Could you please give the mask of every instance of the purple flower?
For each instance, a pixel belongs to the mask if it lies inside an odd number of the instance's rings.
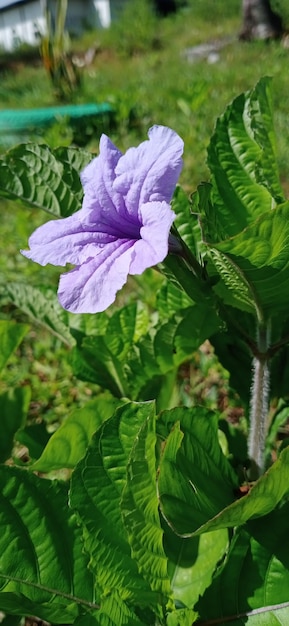
[[[102,135],[100,142],[100,153],[84,170],[81,175],[84,192],[83,206],[80,210],[68,218],[50,221],[37,229],[29,239],[30,250],[21,253],[42,265],[50,264],[64,266],[68,263],[76,267],[60,277],[58,297],[63,308],[75,313],[92,313],[104,311],[115,299],[117,291],[124,285],[129,274],[138,274],[164,260],[168,252],[169,232],[175,216],[169,204],[182,167],[183,142],[173,130],[162,126],[153,126],[148,133],[149,139],[135,148],[131,148],[123,155],[113,144],[107,136]]]

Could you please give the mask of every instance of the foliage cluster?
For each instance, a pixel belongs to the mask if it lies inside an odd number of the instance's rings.
[[[60,308],[53,291],[12,281],[2,291],[1,371],[28,331],[28,324],[14,320],[11,305],[33,323],[37,320],[48,328],[70,348],[74,375],[99,386],[99,393],[82,407],[72,412],[52,435],[42,423],[25,424],[30,394],[26,385],[2,392],[3,436],[1,440],[0,567],[0,607],[9,617],[34,614],[55,624],[65,623],[80,626],[120,626],[124,625],[187,626],[198,624],[287,624],[289,615],[288,584],[288,440],[281,443],[277,435],[289,416],[287,375],[289,350],[288,339],[288,204],[279,181],[271,108],[270,81],[262,79],[255,88],[237,97],[219,117],[207,151],[212,183],[200,185],[190,200],[179,186],[172,202],[176,214],[174,237],[178,237],[186,256],[169,255],[160,269],[167,279],[160,282],[154,310],[136,294],[135,299],[100,315],[72,315]],[[81,207],[82,193],[78,173],[92,156],[74,148],[51,149],[33,143],[17,146],[1,157],[0,182],[1,195],[64,217]],[[178,391],[178,373],[199,346],[209,339],[230,374],[230,385],[238,393],[250,430],[251,484],[246,479],[247,455],[246,428],[224,421],[222,411],[212,411],[206,406],[183,406]],[[28,456],[20,459],[15,453],[14,442],[26,448]],[[252,387],[251,366],[255,373]]]

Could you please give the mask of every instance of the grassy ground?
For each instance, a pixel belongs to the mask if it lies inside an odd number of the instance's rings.
[[[251,88],[263,74],[272,76],[279,165],[284,186],[288,189],[289,172],[288,151],[289,143],[288,120],[288,51],[280,42],[264,43],[239,43],[238,38],[241,22],[239,0],[193,0],[173,17],[157,20],[146,14],[132,23],[132,14],[126,16],[111,30],[103,32],[91,32],[72,44],[75,54],[81,56],[91,45],[98,49],[92,64],[83,70],[82,87],[75,99],[76,103],[110,101],[116,109],[116,123],[109,133],[120,148],[124,149],[145,139],[148,128],[155,123],[169,125],[181,135],[185,142],[185,164],[180,182],[191,192],[200,181],[208,178],[206,163],[206,148],[217,117],[229,102],[241,92]],[[66,365],[59,365],[63,359],[63,349],[44,334],[38,335],[33,360],[27,356],[32,345],[36,343],[34,329],[22,349],[21,373],[34,387],[34,401],[46,407],[49,415],[55,407],[61,415],[71,403],[70,376]],[[0,206],[2,214],[1,226],[5,249],[0,250],[0,274],[2,282],[19,277],[32,283],[57,284],[57,275],[53,269],[39,267],[21,257],[17,250],[26,246],[29,234],[46,218],[42,215],[11,203],[7,204],[2,202]],[[0,108],[28,108],[48,106],[56,103],[49,80],[40,63],[24,64],[18,59],[9,69],[2,70],[0,90]],[[200,44],[224,40],[227,44],[219,50],[218,58],[202,58],[193,63],[189,62],[185,53],[187,49]],[[65,121],[44,132],[44,139],[52,146],[71,143],[72,130]],[[76,401],[82,402],[90,391],[86,386],[72,382]],[[87,128],[88,148],[96,152],[98,144],[98,131],[92,136]],[[4,383],[12,383],[17,361],[10,365],[14,370]],[[137,4],[142,5],[141,0],[134,0],[135,13]],[[61,389],[60,396],[54,393],[57,386]]]

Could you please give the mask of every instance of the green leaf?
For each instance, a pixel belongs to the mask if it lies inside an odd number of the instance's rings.
[[[36,459],[40,457],[44,449],[48,442],[51,435],[47,432],[45,421],[40,422],[35,424],[29,424],[24,428],[20,430],[16,434],[16,440],[28,449],[30,459]]]
[[[16,146],[0,158],[0,195],[11,200],[18,199],[34,207],[39,208],[57,217],[65,217],[72,214],[80,208],[83,194],[79,176],[80,171],[91,161],[91,155],[78,149],[70,148],[59,148],[52,150],[46,145],[29,143]]]
[[[237,530],[226,562],[219,572],[210,588],[208,588],[195,609],[199,611],[201,620],[212,620],[217,624],[229,623],[238,626],[245,623],[251,626],[265,626],[270,625],[287,626],[289,617],[288,587],[289,583],[289,567],[288,520],[289,506],[287,502],[282,508],[261,519],[252,521],[243,528]]]
[[[211,518],[234,500],[234,489],[238,485],[237,479],[229,463],[223,454],[218,441],[218,422],[217,415],[201,407],[195,407],[191,409],[177,409],[164,413],[158,426],[161,436],[166,438],[166,431],[173,428],[166,441],[160,464],[158,486],[161,510],[165,518],[177,534],[184,536],[190,536]]]
[[[177,369],[180,364],[189,359],[202,343],[218,330],[220,322],[217,313],[211,310],[202,303],[198,307],[197,305],[188,307],[184,310],[182,316],[171,317],[166,323],[162,324],[156,332],[154,340],[154,352],[156,361],[162,373],[166,373],[172,369]]]
[[[173,392],[174,380],[179,365],[190,357],[192,353],[207,337],[218,329],[219,321],[216,313],[205,306],[187,307],[184,321],[180,316],[173,316],[164,322],[156,316],[151,320],[146,308],[140,305],[132,304],[121,309],[111,316],[102,334],[84,337],[80,332],[78,339],[78,346],[73,351],[73,370],[76,376],[95,383],[108,390],[116,397],[128,397],[133,400],[145,401],[156,398],[159,407],[166,408],[165,399],[170,403]],[[172,385],[170,394],[168,384]]]
[[[127,464],[135,439],[138,435],[142,423],[153,410],[153,403],[138,404],[130,403],[118,409],[112,418],[104,422],[95,435],[85,457],[77,466],[73,473],[70,500],[73,508],[77,511],[83,527],[86,550],[90,557],[90,564],[96,578],[100,596],[104,601],[106,597],[114,597],[115,591],[122,600],[130,605],[146,606],[156,602],[157,596],[151,589],[139,572],[135,561],[132,557],[127,532],[123,523],[120,503],[123,490],[127,480]]]
[[[40,458],[28,468],[34,471],[47,472],[64,468],[73,469],[84,455],[93,435],[105,420],[112,416],[116,408],[120,405],[120,401],[107,394],[101,394],[94,399],[86,403],[83,407],[72,412],[50,438]]]
[[[128,353],[137,341],[146,333],[149,322],[148,311],[140,304],[134,303],[115,312],[108,320],[104,334],[84,337],[73,353],[73,364],[74,372],[77,376],[98,384],[102,387],[109,390],[117,397],[131,396],[135,400],[135,395],[130,387],[134,388],[134,381],[129,379],[127,368]]]
[[[166,604],[171,595],[171,590],[167,567],[167,559],[163,546],[163,531],[161,527],[158,507],[159,507],[156,488],[156,447],[155,414],[152,406],[134,444],[127,469],[128,478],[122,496],[121,507],[124,521],[132,551],[132,557],[136,560],[139,572],[149,584],[151,588],[159,593],[163,599],[162,603]]]
[[[169,281],[165,281],[157,294],[157,299],[156,306],[162,320],[171,318],[174,314],[192,305],[192,303],[188,296],[175,285]]]
[[[110,318],[106,329],[105,340],[110,351],[120,360],[124,360],[131,346],[146,334],[150,319],[148,311],[140,302],[128,305],[117,311]]]
[[[228,547],[228,530],[222,530],[204,534],[199,537],[181,538],[174,533],[171,528],[164,523],[164,547],[168,560],[168,572],[170,577],[174,600],[176,606],[182,605],[193,608],[198,600],[200,595],[202,595],[211,582],[216,567],[223,557]]]
[[[249,350],[248,346],[240,336],[241,332],[237,333],[237,329],[231,324],[221,330],[210,338],[210,340],[219,359],[224,368],[226,368],[230,374],[230,385],[240,396],[245,406],[248,406],[250,396],[251,380],[252,355]],[[244,318],[241,317],[242,313],[240,311],[237,322],[244,325]],[[228,306],[225,313],[228,314]]]
[[[37,288],[27,284],[19,283],[14,282],[6,284],[5,299],[18,308],[30,318],[51,332],[69,347],[73,346],[75,342],[69,330],[69,317],[67,312],[61,306],[58,301],[55,293],[52,289],[46,288]]]
[[[117,590],[114,590],[103,599],[98,616],[100,626],[142,626],[143,622],[136,615],[132,608],[126,603]]]
[[[285,433],[286,431],[286,425],[288,421],[289,417],[289,404],[280,399],[279,404],[272,418],[272,420],[268,429],[268,433],[266,439],[266,449],[265,451],[268,463],[269,464],[272,457],[272,451],[277,449],[278,445],[278,434],[283,431],[281,430],[285,425]]]
[[[253,485],[248,494],[231,504],[221,511],[210,520],[199,527],[198,533],[206,532],[224,528],[239,526],[243,524],[250,519],[260,517],[265,515],[272,511],[283,499],[289,492],[289,448],[287,447],[281,453],[278,459],[266,473]]]
[[[179,289],[180,289],[194,302],[206,301],[207,305],[213,307],[215,302],[210,291],[209,286],[206,282],[201,280],[194,275],[191,268],[189,268],[184,260],[178,254],[169,254],[163,262],[161,266],[162,271],[167,277],[169,281]]]
[[[1,418],[0,458],[0,463],[5,462],[11,455],[15,437],[17,430],[24,427],[31,396],[31,392],[30,388],[26,386],[26,387],[13,388],[4,393],[0,394]]]
[[[172,612],[168,614],[167,619],[167,626],[192,626],[197,620],[198,614],[191,609],[186,608],[184,609],[179,609]]]
[[[12,467],[0,466],[0,473],[0,610],[17,615],[35,614],[54,623],[72,623],[79,613],[89,607],[98,608],[94,604],[93,582],[91,574],[87,571],[87,559],[84,555],[80,529],[76,524],[75,515],[71,513],[67,505],[68,494],[65,484],[44,480],[29,472]]]
[[[236,99],[219,119],[208,150],[208,161],[212,174],[212,186],[211,201],[199,203],[200,217],[204,240],[211,255],[211,259],[221,279],[214,287],[214,291],[225,304],[252,313],[262,324],[271,316],[288,310],[289,265],[288,240],[289,233],[288,226],[289,203],[284,201],[284,196],[279,180],[273,126],[270,87],[270,80],[263,77],[252,91],[243,94]],[[207,269],[210,275],[212,268],[208,264]],[[213,271],[213,281],[217,277]]]
[[[189,308],[184,312],[183,317],[178,326],[175,334],[174,343],[176,353],[178,356],[178,364],[182,363],[185,360],[195,351],[199,348],[204,341],[216,333],[220,325],[220,320],[216,311],[209,308],[201,303],[201,304]]]
[[[149,400],[157,398],[161,388],[162,384],[164,378],[155,357],[154,344],[154,329],[139,340],[136,344],[132,346],[130,351],[126,360],[126,373],[127,379],[131,387],[130,392],[134,399]]]
[[[179,234],[193,255],[198,255],[198,245],[201,240],[201,232],[197,217],[191,210],[191,204],[187,195],[181,187],[177,185],[172,201],[172,208],[176,215],[174,222],[174,226],[176,227]]]
[[[21,342],[25,335],[29,331],[29,326],[25,324],[16,323],[4,320],[0,320],[0,372],[6,364],[6,363]]]
[[[115,356],[107,346],[105,337],[101,336],[92,336],[83,338],[81,346],[73,349],[72,358],[72,363],[74,374],[81,379],[90,381],[99,385],[103,388],[108,390],[115,396],[119,398],[127,395],[126,380],[122,364]]]
[[[261,215],[283,201],[284,197],[277,172],[275,143],[272,118],[270,88],[270,80],[263,77],[252,91],[244,93],[234,100],[232,104],[228,106],[225,112],[218,120],[208,150],[208,162],[212,175],[213,192],[212,197],[213,205],[207,205],[207,210],[202,220],[206,241],[215,242],[227,239],[237,234],[253,222]],[[214,214],[212,219],[212,209]]]
[[[289,229],[289,202],[286,202],[263,214],[244,231],[229,240],[221,242],[213,246],[224,255],[240,276],[240,287],[229,278],[228,285],[240,299],[240,292],[244,301],[246,296],[244,290],[247,284],[247,305],[251,295],[254,306],[267,317],[275,315],[282,311],[287,313],[289,304],[289,253],[288,249]],[[226,280],[226,271],[222,269],[220,273],[222,278]]]

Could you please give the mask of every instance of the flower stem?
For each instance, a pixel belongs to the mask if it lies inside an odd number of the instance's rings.
[[[250,429],[248,447],[248,451],[251,462],[251,467],[250,478],[254,480],[260,476],[264,471],[264,454],[267,429],[267,422],[269,406],[270,376],[269,366],[270,324],[266,325],[259,325],[257,332],[257,346],[258,350],[253,359],[253,379],[251,391],[250,412]]]

